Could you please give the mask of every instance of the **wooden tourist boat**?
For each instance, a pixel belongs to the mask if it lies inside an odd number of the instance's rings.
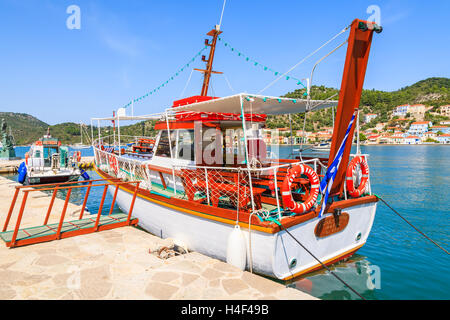
[[[97,121],[156,120],[155,129],[158,133],[151,158],[145,159],[111,151],[121,147],[120,133],[112,148],[103,145],[100,130],[98,140],[94,144],[96,170],[102,178],[110,180],[119,177],[131,183],[109,189],[121,210],[128,212],[134,191],[138,188],[133,213],[142,228],[162,238],[172,238],[189,249],[229,262],[243,269],[280,279],[287,280],[323,267],[315,258],[328,265],[349,257],[365,244],[371,230],[377,206],[377,197],[371,194],[370,179],[365,154],[350,155],[353,134],[356,127],[355,115],[360,99],[373,33],[382,31],[376,24],[355,19],[349,27],[348,46],[341,87],[339,101],[283,98],[243,93],[220,98],[207,95],[217,37],[221,32],[217,26],[207,34],[214,39],[206,44],[212,48],[204,71],[205,76],[201,95],[175,101],[172,107],[159,114],[142,117],[126,116],[92,119]],[[338,105],[329,158],[301,157],[297,159],[269,159],[262,133],[267,115],[273,115],[305,112]],[[358,186],[355,173],[360,166],[363,174]],[[137,187],[131,181],[141,181]]]

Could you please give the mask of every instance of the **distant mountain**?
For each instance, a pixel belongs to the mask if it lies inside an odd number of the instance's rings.
[[[0,112],[0,122],[2,118],[7,122],[8,128],[10,128],[15,139],[16,145],[27,145],[31,144],[40,138],[46,133],[48,128],[50,128],[50,133],[53,137],[57,137],[65,145],[78,143],[81,141],[80,132],[80,125],[72,122],[68,122],[54,125],[50,125],[30,115],[22,113],[4,112]],[[153,129],[154,125],[151,121],[145,121],[145,127],[142,126],[142,122],[126,126],[121,126],[121,135],[125,138],[126,135],[133,136],[150,135],[155,133]],[[88,144],[90,140],[91,131],[90,127],[86,129],[89,137],[86,136],[86,132],[83,130],[83,143]],[[108,132],[112,132],[112,127],[101,127],[102,136],[108,135]],[[97,127],[93,127],[94,137],[97,137],[98,132]]]
[[[5,119],[8,126],[11,130],[14,137],[17,145],[27,144],[32,142],[36,140],[43,135],[46,131],[49,125],[42,121],[28,114],[22,113],[4,112],[0,112],[0,119]]]

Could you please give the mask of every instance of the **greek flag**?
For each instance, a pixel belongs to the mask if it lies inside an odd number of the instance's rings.
[[[335,156],[335,157],[332,163],[328,168],[326,173],[320,184],[320,191],[323,196],[324,193],[322,205],[321,210],[319,216],[320,217],[322,216],[325,210],[328,199],[329,193],[333,184],[334,179],[336,175],[340,165],[347,140],[356,115],[356,111],[352,117],[348,126],[346,133],[339,149]]]

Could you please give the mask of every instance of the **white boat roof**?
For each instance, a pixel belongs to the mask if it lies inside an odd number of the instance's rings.
[[[193,103],[188,105],[170,108],[170,111],[183,112],[201,112],[224,113],[228,113],[241,114],[241,99],[242,97],[244,113],[274,115],[298,113],[303,113],[307,111],[308,102],[309,104],[308,110],[318,110],[331,107],[337,105],[338,101],[330,100],[316,100],[298,99],[274,97],[243,93],[230,96],[201,102]]]
[[[147,120],[158,120],[161,118],[162,114],[163,113],[159,114],[155,114],[138,116],[126,115],[117,115],[114,117],[95,118],[91,118],[91,120],[101,121],[118,120],[134,120],[138,121]]]
[[[190,112],[232,113],[237,114],[241,114],[241,98],[243,102],[244,113],[275,115],[299,113],[305,113],[308,106],[308,111],[324,109],[337,105],[338,101],[332,100],[319,100],[297,99],[267,96],[245,93],[194,103],[182,106],[167,108],[165,112],[138,116],[124,114],[120,115],[116,114],[114,117],[94,118],[90,120],[101,121],[124,120],[133,120],[137,121],[148,120],[160,120],[165,114],[172,115],[175,113]]]

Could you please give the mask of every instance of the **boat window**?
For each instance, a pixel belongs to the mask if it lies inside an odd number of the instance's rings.
[[[181,159],[194,161],[194,130],[179,130],[178,135],[178,139],[177,158]]]
[[[44,158],[50,158],[53,154],[58,153],[58,148],[49,147],[45,147],[44,150]]]
[[[168,137],[167,130],[163,130],[165,131],[162,131],[160,137],[156,152],[155,151],[155,156],[167,157],[171,157]],[[172,130],[171,135],[171,144],[172,150],[174,150],[175,144],[175,138]]]
[[[40,158],[41,156],[40,150],[36,150],[35,153],[35,155],[33,155],[37,158]]]

